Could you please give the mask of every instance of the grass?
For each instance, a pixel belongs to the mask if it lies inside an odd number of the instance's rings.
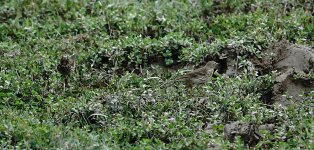
[[[258,56],[269,46],[283,38],[297,44],[310,46],[314,45],[313,35],[314,31],[313,2],[299,0],[266,2],[259,0],[233,0],[221,2],[215,1],[142,1],[111,0],[105,1],[60,1],[23,0],[19,1],[6,0],[0,2],[0,100],[0,142],[1,148],[16,149],[179,149],[206,149],[211,141],[226,149],[248,148],[244,141],[239,138],[233,143],[223,138],[223,128],[225,124],[235,121],[259,124],[271,123],[276,125],[275,133],[264,133],[261,141],[252,147],[258,148],[291,149],[313,149],[313,106],[314,92],[310,93],[303,102],[290,106],[268,105],[262,101],[263,91],[269,90],[274,83],[274,74],[270,73],[260,76],[250,72],[226,79],[220,74],[215,75],[214,82],[190,90],[181,83],[174,83],[165,87],[164,82],[170,82],[184,71],[186,65],[198,66],[225,53],[228,47],[234,47],[240,56],[243,67],[248,66],[247,59],[250,55]],[[63,54],[76,54],[76,68],[70,77],[70,86],[63,92],[63,79],[56,69],[60,59]],[[207,134],[206,127],[210,124],[214,124],[212,134]]]

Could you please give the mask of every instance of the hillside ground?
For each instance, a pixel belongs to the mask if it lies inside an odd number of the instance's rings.
[[[314,122],[313,118],[314,82],[313,59],[314,31],[314,3],[310,0],[269,1],[257,0],[231,0],[227,1],[211,0],[174,0],[170,1],[130,0],[50,0],[1,0],[0,6],[0,149],[191,149],[314,149]],[[192,87],[176,81],[177,77],[202,66],[209,61],[216,61],[220,65],[210,80],[204,84]],[[60,68],[60,61],[64,57],[69,57],[76,65]]]

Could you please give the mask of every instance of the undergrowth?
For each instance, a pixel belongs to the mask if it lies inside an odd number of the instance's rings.
[[[71,149],[206,149],[213,142],[225,149],[249,148],[242,139],[238,139],[232,143],[223,138],[223,129],[225,124],[236,121],[258,124],[273,124],[277,127],[274,133],[266,132],[262,134],[263,138],[255,147],[280,149],[287,148],[313,149],[314,130],[313,125],[313,91],[304,97],[304,101],[291,106],[270,105],[262,100],[265,93],[274,83],[274,74],[257,75],[254,71],[248,69],[250,64],[246,58],[252,55],[259,57],[261,52],[277,41],[286,39],[293,43],[314,46],[313,34],[314,30],[313,2],[304,0],[279,1],[273,0],[272,3],[260,0],[204,1],[189,1],[183,0],[169,1],[147,1],[123,0],[61,1],[24,0],[20,1],[5,0],[0,2],[0,121],[0,147],[12,149],[49,149],[54,148]],[[210,60],[219,60],[230,47],[236,49],[245,73],[226,79],[220,72],[215,74],[212,82],[191,89],[179,82],[172,82],[189,66],[200,66]],[[75,54],[76,67],[70,77],[69,87],[64,90],[62,77],[56,69],[60,59],[64,54]],[[208,134],[208,125],[212,125],[213,130]]]

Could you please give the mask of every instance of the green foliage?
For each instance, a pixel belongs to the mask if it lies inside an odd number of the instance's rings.
[[[274,42],[284,38],[295,43],[314,46],[313,2],[298,0],[268,2],[260,0],[200,1],[189,1],[185,0],[167,1],[108,0],[104,1],[68,0],[22,0],[18,1],[6,0],[0,2],[0,118],[0,149],[120,149],[207,149],[210,142],[218,143],[223,148],[243,149],[248,148],[239,137],[232,144],[223,138],[223,128],[226,123],[237,121],[260,124],[273,123],[277,128],[274,134],[265,132],[261,141],[255,147],[280,149],[285,148],[313,149],[312,139],[314,133],[313,124],[313,91],[305,96],[303,102],[289,107],[267,105],[261,101],[264,91],[269,90],[274,83],[272,74],[257,76],[250,69],[249,55],[258,55]],[[227,53],[230,47],[236,50],[241,67],[245,73],[227,79],[216,73],[213,83],[189,89],[180,83],[171,82],[183,69],[172,71],[172,69],[189,64],[199,64]],[[62,78],[56,69],[62,54],[76,54],[76,68],[70,77],[69,88],[63,91]],[[213,123],[213,130],[211,134],[207,134],[206,127]],[[297,76],[313,78],[312,71],[308,74]]]

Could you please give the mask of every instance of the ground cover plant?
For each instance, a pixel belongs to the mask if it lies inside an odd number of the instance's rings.
[[[196,149],[314,149],[314,127],[313,112],[314,90],[314,38],[314,2],[309,0],[270,1],[256,0],[174,0],[170,1],[128,0],[54,0],[50,1],[40,0],[2,0],[0,7],[0,149]],[[204,84],[191,87],[175,79],[187,72],[205,65],[209,61],[214,61],[220,64],[210,80]]]

